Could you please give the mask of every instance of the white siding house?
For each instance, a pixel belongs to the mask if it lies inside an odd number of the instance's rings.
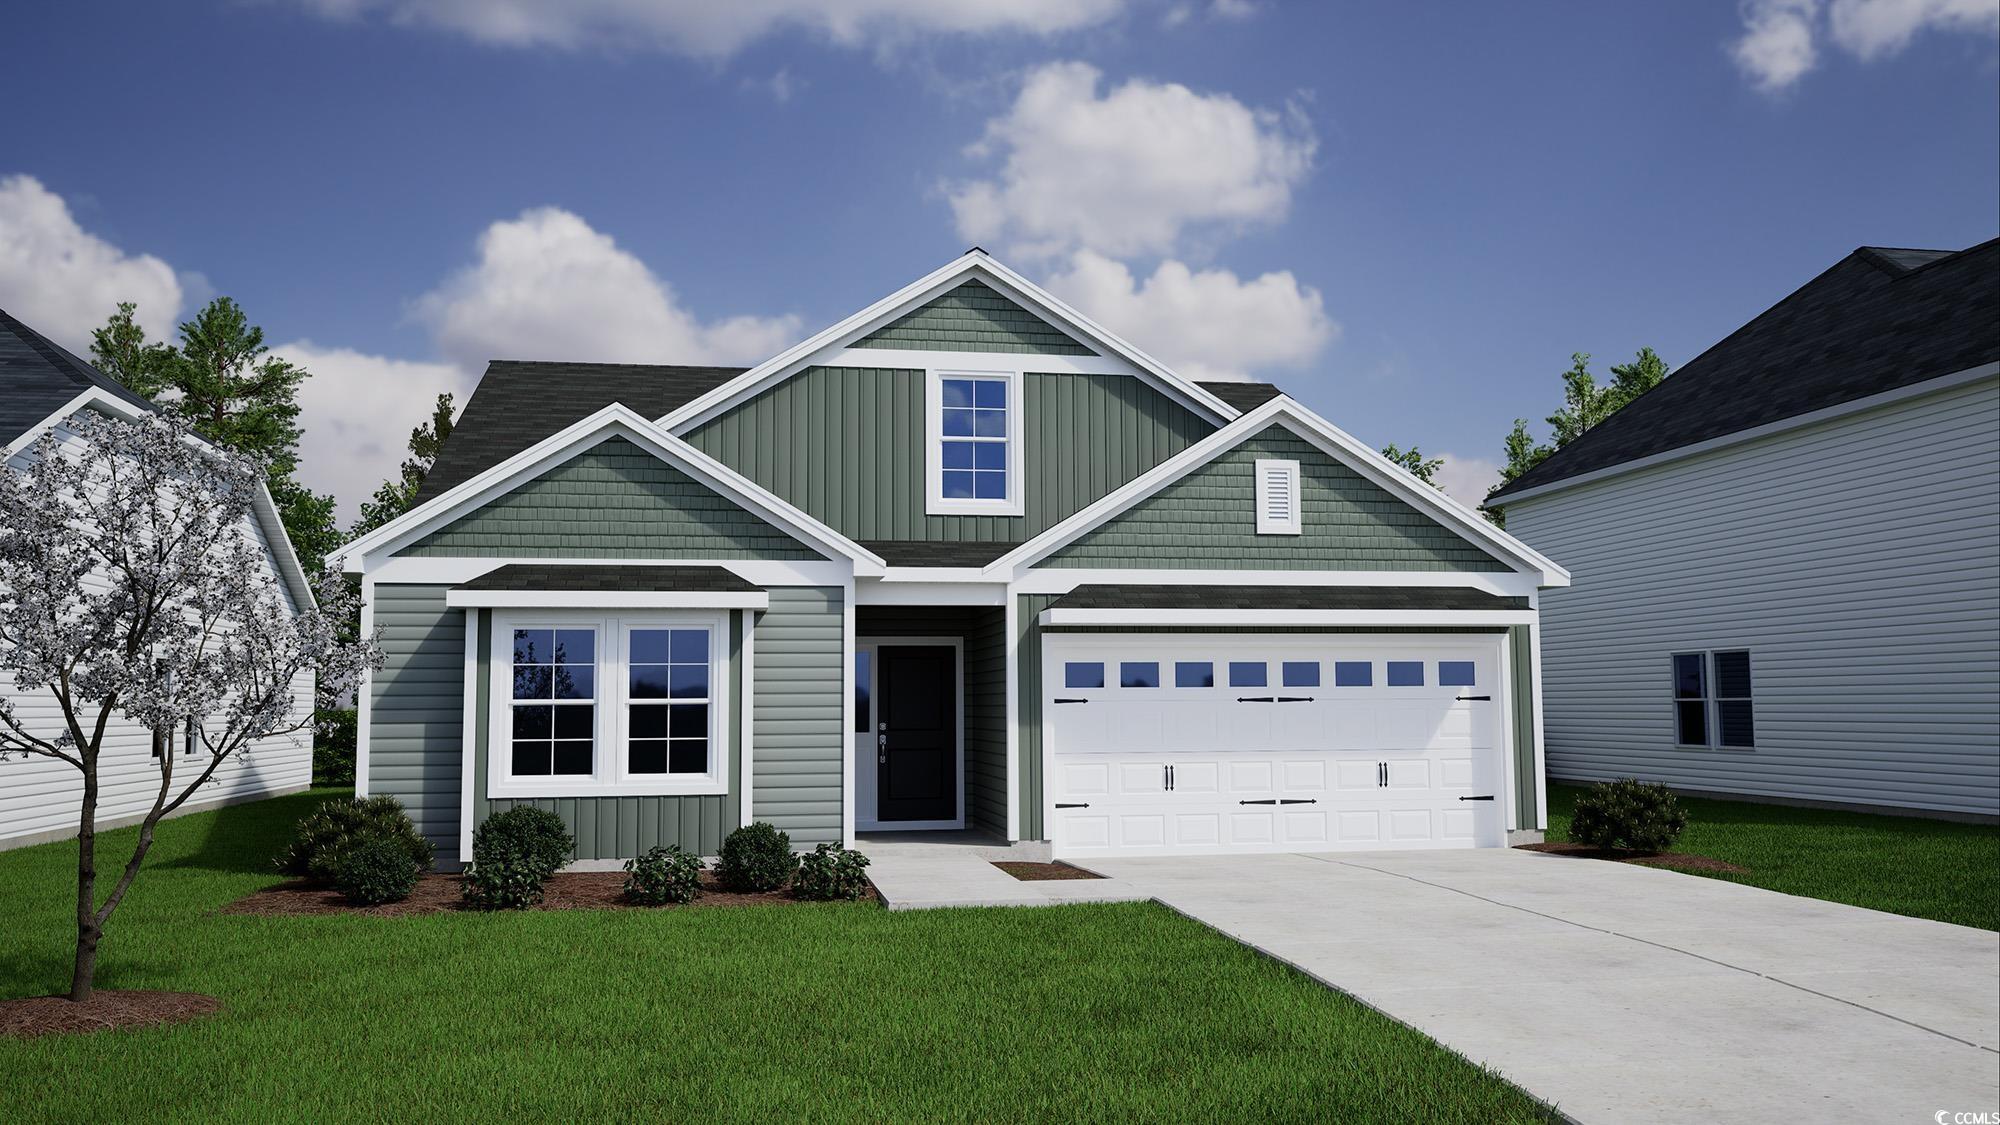
[[[27,448],[48,431],[65,443],[82,440],[65,423],[80,410],[95,410],[130,418],[146,408],[140,399],[0,310],[0,452],[10,473],[27,467]],[[48,758],[16,756],[0,761],[0,849],[74,836],[83,792],[80,772],[68,764]],[[263,740],[225,762],[206,786],[178,810],[177,814],[302,790],[311,783],[311,731]],[[153,804],[161,777],[148,732],[122,719],[112,719],[100,764],[99,829],[137,823]],[[264,563],[294,609],[312,596],[268,498],[246,530],[264,549]],[[56,704],[47,692],[23,693],[7,678],[0,678],[0,693],[11,699],[23,724],[53,731],[61,726]],[[294,705],[309,711],[313,707],[314,680],[308,671],[293,682]],[[184,784],[186,772],[177,770],[176,785]]]
[[[1496,496],[1510,531],[1571,567],[1574,585],[1541,596],[1547,768],[1551,778],[1581,780],[1636,776],[1692,792],[1989,817],[2000,814],[2000,363],[2000,254],[1992,243],[1954,254],[1874,260],[1862,250],[1766,314]],[[1920,330],[1938,346],[1898,340]]]

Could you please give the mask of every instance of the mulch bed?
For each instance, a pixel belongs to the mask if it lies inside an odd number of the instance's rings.
[[[1097,874],[1060,862],[1047,863],[1012,861],[995,861],[993,865],[1019,880],[1028,881],[1088,879],[1103,878]]]
[[[145,990],[96,990],[89,1001],[78,1004],[58,995],[0,1000],[0,1037],[26,1038],[54,1034],[74,1034],[124,1028],[136,1028],[179,1023],[215,1013],[222,1007],[219,999],[198,993]]]
[[[356,906],[335,891],[299,880],[259,890],[222,908],[222,913],[246,915],[307,915],[344,914],[395,917],[472,909],[462,902],[459,875],[434,873],[421,877],[409,897],[401,902],[371,906]],[[649,907],[634,905],[623,898],[623,872],[572,872],[553,875],[545,884],[543,901],[529,910],[595,909],[675,909],[679,906]],[[691,907],[806,906],[818,904],[792,896],[790,889],[758,893],[743,893],[724,890],[712,872],[701,874],[702,894]],[[862,901],[881,901],[872,886]]]
[[[1567,842],[1550,842],[1538,844],[1519,845],[1518,849],[1573,857],[1606,860],[1683,871],[1739,874],[1748,872],[1749,868],[1706,856],[1676,853],[1654,853],[1598,848]]]

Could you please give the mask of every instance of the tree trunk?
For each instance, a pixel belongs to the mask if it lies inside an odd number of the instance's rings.
[[[69,999],[74,1002],[86,1002],[92,998],[94,973],[101,930],[95,916],[95,813],[98,795],[95,754],[89,754],[83,774],[84,789],[78,838],[77,900],[76,905],[77,937]]]

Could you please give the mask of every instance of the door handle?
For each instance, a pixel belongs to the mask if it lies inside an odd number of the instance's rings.
[[[878,749],[878,764],[886,764],[886,750],[888,738],[886,733],[879,733],[877,737]]]

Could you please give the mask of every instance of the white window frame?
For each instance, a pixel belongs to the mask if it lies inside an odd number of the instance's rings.
[[[1023,372],[1015,369],[931,368],[926,372],[926,514],[934,515],[1022,516],[1024,512],[1022,463],[1024,458],[1022,407]],[[955,378],[1005,381],[1007,433],[1001,443],[1006,447],[1006,495],[1005,499],[948,498],[943,495],[943,405],[942,381]]]
[[[661,611],[596,614],[545,611],[515,613],[494,611],[490,649],[487,755],[487,796],[494,798],[531,798],[663,795],[721,795],[727,793],[730,765],[731,703],[729,693],[731,666],[729,614],[725,612]],[[519,628],[591,628],[597,630],[593,738],[593,773],[587,776],[517,776],[512,773],[512,633]],[[709,769],[703,774],[631,774],[625,747],[628,725],[628,637],[632,628],[706,628],[709,632]]]
[[[1673,650],[1669,659],[1670,720],[1674,726],[1673,737],[1675,747],[1680,749],[1709,750],[1731,753],[1755,753],[1756,746],[1725,745],[1722,740],[1720,704],[1724,702],[1748,701],[1752,708],[1752,735],[1754,743],[1756,702],[1755,689],[1755,651],[1747,644],[1722,648]],[[1680,704],[1693,701],[1677,695],[1672,662],[1682,656],[1700,657],[1703,677],[1703,694],[1700,698],[1704,713],[1706,742],[1698,743],[1683,742],[1680,737],[1678,709]],[[1748,696],[1721,696],[1716,674],[1715,657],[1720,653],[1744,653],[1751,663],[1752,694]]]
[[[1256,532],[1260,535],[1299,535],[1302,530],[1300,499],[1301,483],[1300,463],[1296,460],[1259,458],[1254,463],[1255,482]],[[1287,476],[1289,485],[1289,498],[1288,513],[1282,517],[1271,515],[1268,492],[1271,475],[1275,473]]]

